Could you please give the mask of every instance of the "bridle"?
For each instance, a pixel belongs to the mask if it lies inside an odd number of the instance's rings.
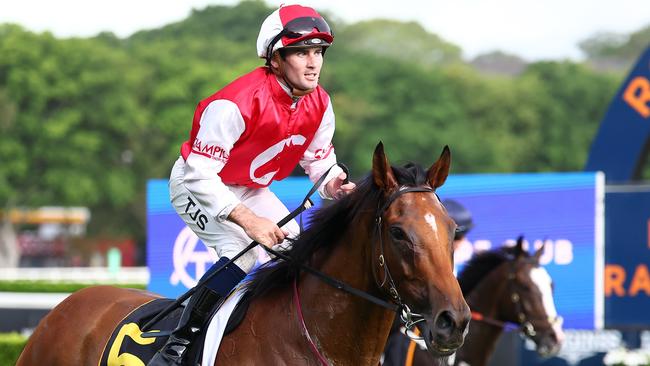
[[[514,305],[517,319],[517,322],[503,321],[485,316],[481,313],[473,311],[471,312],[472,320],[481,322],[503,328],[504,331],[519,331],[531,339],[537,335],[533,322],[539,320],[546,320],[553,327],[563,322],[563,318],[557,314],[555,317],[537,318],[532,318],[527,314],[521,301],[521,297],[519,293],[516,289],[516,282],[515,284],[516,274],[515,261],[511,261],[510,265],[510,269],[507,277],[508,281],[508,291],[510,295],[510,299]]]
[[[388,283],[388,295],[390,296],[391,302],[382,299],[356,288],[325,274],[318,270],[305,264],[297,263],[299,270],[303,270],[315,276],[324,282],[333,287],[364,299],[377,305],[381,306],[398,314],[408,332],[408,336],[415,340],[422,340],[423,338],[416,335],[411,331],[417,324],[426,320],[422,314],[412,312],[409,306],[403,302],[384,257],[384,248],[382,236],[382,226],[383,222],[382,217],[385,212],[396,199],[405,193],[416,192],[435,193],[434,189],[427,187],[409,187],[403,186],[391,194],[381,206],[378,203],[378,208],[375,215],[375,230],[373,235],[377,235],[377,240],[373,240],[373,253],[375,253],[378,244],[379,256],[372,258],[373,266],[373,276],[379,289],[384,289]],[[264,246],[263,248],[270,254],[287,261],[292,261],[292,258],[282,253]],[[297,308],[300,309],[299,293],[295,284],[294,296],[296,299]],[[384,272],[383,278],[380,282],[375,269],[375,264],[377,264],[379,270]],[[303,330],[309,340],[310,337],[304,326]]]
[[[388,294],[397,305],[399,309],[400,320],[403,322],[406,329],[405,333],[413,340],[421,340],[424,338],[417,335],[413,330],[416,324],[425,321],[424,315],[412,312],[408,305],[403,302],[385,259],[384,252],[384,245],[382,237],[382,233],[383,215],[393,202],[400,196],[406,193],[413,192],[419,192],[432,193],[437,196],[434,190],[428,187],[410,187],[402,186],[388,197],[383,205],[379,206],[375,215],[375,230],[374,234],[378,239],[373,241],[373,255],[372,259],[373,265],[373,275],[375,282],[379,289],[383,289],[388,284]],[[383,278],[380,280],[375,268],[379,268],[380,273],[383,269]],[[378,244],[378,257],[373,256],[377,251]]]

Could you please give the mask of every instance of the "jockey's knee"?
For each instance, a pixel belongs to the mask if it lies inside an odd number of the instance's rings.
[[[240,269],[246,273],[249,273],[254,267],[258,257],[258,252],[253,249],[244,254],[234,262]],[[236,252],[234,253],[228,253],[224,254],[227,258],[232,258],[240,252]]]

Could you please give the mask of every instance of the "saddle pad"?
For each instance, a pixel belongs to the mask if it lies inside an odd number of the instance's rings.
[[[241,286],[234,290],[231,294],[224,302],[212,318],[205,335],[205,341],[203,349],[202,365],[214,365],[221,340],[222,340],[226,326],[233,311],[236,307],[240,299],[244,292]]]
[[[175,300],[170,299],[155,299],[142,305],[134,310],[129,314],[117,325],[103,351],[99,366],[144,366],[165,343],[168,337],[144,338],[141,336],[142,332],[140,329],[143,325],[171,303]],[[171,330],[175,328],[179,321],[183,308],[179,307],[151,327],[151,331]]]

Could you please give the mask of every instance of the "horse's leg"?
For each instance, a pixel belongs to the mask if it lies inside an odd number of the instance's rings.
[[[97,365],[101,356],[103,349],[117,323],[136,307],[152,299],[154,295],[142,291],[123,289],[107,286],[98,286],[84,289],[74,293],[53,309],[39,324],[29,339],[18,361],[16,366],[36,366],[47,365],[51,366],[88,365]]]

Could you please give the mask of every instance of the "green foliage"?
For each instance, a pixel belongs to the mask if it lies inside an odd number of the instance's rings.
[[[368,52],[374,55],[426,65],[440,65],[461,62],[461,51],[459,47],[443,40],[435,34],[428,33],[418,22],[403,22],[392,20],[381,19],[360,22],[343,28],[340,33],[335,33],[337,43],[341,43],[358,52]]]
[[[91,234],[129,234],[143,242],[145,227],[144,211],[146,179],[167,177],[183,141],[187,138],[196,103],[241,75],[264,63],[256,57],[255,42],[261,20],[273,10],[260,1],[246,1],[234,6],[213,6],[192,12],[187,19],[154,30],[142,31],[124,40],[105,32],[92,38],[57,39],[48,33],[36,34],[15,25],[0,25],[0,205],[11,200],[21,206],[56,205],[88,205],[92,210]],[[623,73],[601,74],[582,64],[567,62],[545,62],[529,64],[500,53],[485,58],[491,66],[506,61],[523,70],[508,76],[486,75],[462,61],[460,48],[430,33],[416,23],[374,20],[353,24],[335,23],[336,43],[327,51],[321,83],[332,95],[337,121],[335,143],[340,160],[347,163],[356,177],[370,169],[372,150],[381,139],[394,163],[410,160],[428,165],[435,160],[444,145],[450,145],[453,155],[453,172],[581,171],[592,139]],[[609,51],[633,54],[647,39],[648,30],[642,30]]]
[[[650,25],[649,25],[629,35],[609,32],[599,33],[580,42],[579,46],[586,55],[590,63],[598,65],[605,69],[615,67],[625,70],[632,66],[641,53],[650,45]]]
[[[0,333],[0,366],[11,366],[15,365],[27,341],[27,337],[21,335],[17,333]]]
[[[25,280],[17,281],[4,281],[0,281],[0,292],[30,292],[53,293],[71,293],[84,288],[97,285],[98,284],[84,283],[80,283],[55,281],[29,281]],[[146,285],[138,283],[131,283],[129,284],[109,284],[113,286],[127,288],[146,289]]]

